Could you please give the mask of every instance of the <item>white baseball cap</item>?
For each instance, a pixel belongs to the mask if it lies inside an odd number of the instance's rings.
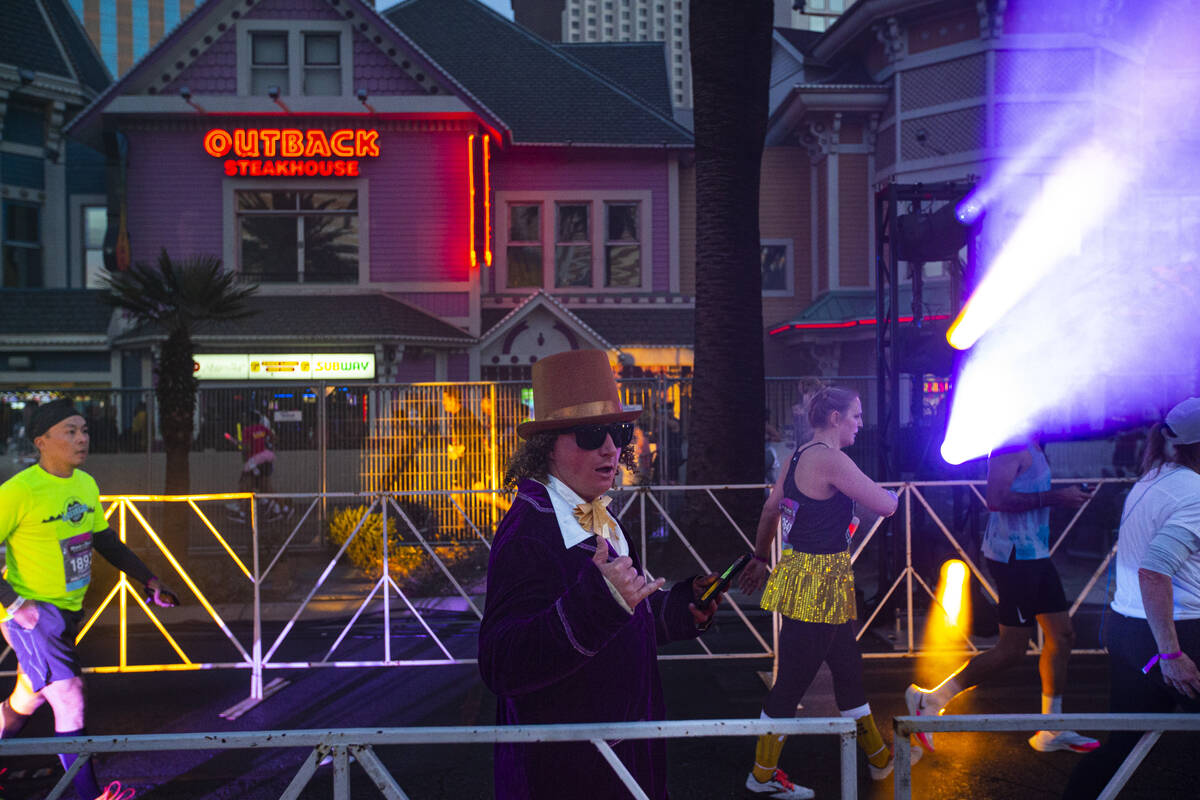
[[[1192,444],[1200,442],[1200,397],[1191,397],[1174,406],[1166,415],[1164,434],[1168,440],[1176,444]]]

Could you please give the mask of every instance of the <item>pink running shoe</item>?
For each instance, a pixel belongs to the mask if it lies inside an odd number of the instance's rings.
[[[927,693],[919,689],[915,684],[911,684],[905,691],[905,700],[910,716],[925,716],[936,715],[940,713],[940,709],[934,708],[932,704],[927,704]],[[919,732],[915,734],[920,746],[932,754],[934,750],[931,733]]]
[[[105,789],[95,800],[132,800],[135,794],[135,790],[131,787],[123,789],[119,781],[112,781]]]

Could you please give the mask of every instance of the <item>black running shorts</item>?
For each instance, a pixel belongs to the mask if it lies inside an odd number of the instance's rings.
[[[1035,625],[1037,615],[1064,611],[1069,608],[1059,576],[1050,559],[1017,560],[1013,558],[1007,563],[986,559],[989,570],[995,581],[999,597],[998,620],[1000,624],[1013,627],[1031,627]]]

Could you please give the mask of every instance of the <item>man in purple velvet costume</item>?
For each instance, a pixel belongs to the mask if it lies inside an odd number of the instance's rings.
[[[606,354],[601,351],[571,351],[540,360],[533,369],[535,419],[517,428],[525,442],[507,466],[506,484],[517,484],[518,494],[496,532],[490,557],[486,604],[479,640],[479,661],[483,680],[498,696],[499,724],[527,724],[659,720],[665,715],[656,651],[659,643],[697,637],[716,611],[716,599],[698,609],[697,597],[717,576],[694,577],[662,592],[663,578],[648,582],[622,531],[605,509],[619,459],[631,460],[632,421],[641,411],[622,408]],[[630,794],[596,748],[586,741],[530,744],[499,743],[495,750],[495,792],[498,799],[627,798]],[[664,740],[630,740],[608,742],[650,798],[666,798],[666,749]]]

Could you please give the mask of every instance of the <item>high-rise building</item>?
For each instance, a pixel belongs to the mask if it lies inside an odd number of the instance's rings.
[[[822,32],[829,28],[838,18],[854,4],[857,0],[804,0],[800,3],[795,0],[775,0],[775,11],[774,26],[779,27]]]
[[[667,48],[672,99],[676,108],[691,108],[692,101],[689,36],[688,38],[689,0],[512,0],[515,21],[547,40],[572,43],[627,41],[665,41]],[[856,0],[806,0],[799,4],[794,0],[774,0],[774,26],[815,31],[825,31]]]
[[[540,0],[513,0],[514,19],[521,25],[550,40],[573,43],[628,41],[662,41],[666,43],[672,101],[676,107],[689,108],[691,104],[690,51],[688,41],[688,0]]]
[[[124,73],[155,45],[203,0],[69,0],[70,5],[77,15],[112,75],[118,76]]]

